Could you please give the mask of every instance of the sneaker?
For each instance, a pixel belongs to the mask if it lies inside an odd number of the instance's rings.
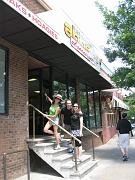
[[[69,153],[73,153],[73,148],[68,148],[67,152]]]
[[[123,161],[128,161],[128,158],[125,154],[123,157]]]
[[[55,146],[57,147],[54,148],[54,150],[57,150],[61,148],[59,144]]]
[[[81,159],[77,158],[77,162],[81,162]],[[71,160],[75,162],[75,158],[74,158]]]
[[[77,162],[81,162],[81,159],[77,158]]]

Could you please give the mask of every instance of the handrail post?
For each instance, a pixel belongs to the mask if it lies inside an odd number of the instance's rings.
[[[35,109],[33,107],[33,140],[35,137]]]
[[[74,150],[74,154],[75,164],[75,171],[78,172],[77,157],[77,155],[75,143],[75,139],[73,139]]]
[[[7,175],[6,168],[7,170],[6,163],[6,153],[3,153],[3,172],[4,180],[7,180]]]
[[[92,135],[92,146],[93,158],[93,162],[95,159],[95,150],[94,145],[93,134]]]
[[[28,180],[30,180],[30,161],[29,150],[27,150],[27,168]]]

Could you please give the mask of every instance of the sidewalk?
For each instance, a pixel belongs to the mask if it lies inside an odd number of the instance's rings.
[[[131,138],[129,150],[129,159],[127,162],[123,162],[122,159],[120,151],[117,145],[117,135],[116,135],[106,144],[96,148],[95,150],[96,160],[99,160],[98,164],[99,165],[88,174],[90,175],[85,176],[84,180],[127,180],[135,180],[135,175],[134,171],[135,167],[135,135]],[[31,176],[31,180],[60,180],[64,179],[56,176],[52,176],[51,174],[43,175],[45,174],[32,173]],[[27,180],[27,177],[25,176],[17,179],[15,180]]]
[[[130,142],[129,151],[129,159],[127,162],[123,162],[122,159],[120,151],[118,148],[117,143],[117,135],[115,135],[108,143],[97,148],[96,149],[95,151],[96,155],[96,159],[98,159],[99,160],[98,167],[97,167],[91,172],[89,176],[89,180],[129,180],[135,180],[135,175],[134,171],[135,165],[135,135],[131,138]]]

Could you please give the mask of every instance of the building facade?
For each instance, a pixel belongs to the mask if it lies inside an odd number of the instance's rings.
[[[84,122],[86,127],[93,130],[99,134],[105,139],[106,135],[103,135],[103,120],[102,91],[103,89],[112,88],[112,83],[107,72],[103,67],[103,63],[93,55],[92,58],[89,54],[89,44],[84,37],[85,47],[79,42],[75,38],[79,29],[77,28],[71,29],[71,22],[63,24],[63,31],[68,40],[71,40],[72,44],[68,45],[63,41],[57,28],[55,29],[40,18],[39,19],[39,14],[49,9],[48,5],[40,1],[16,0],[2,0],[0,3],[0,21],[1,25],[0,34],[0,179],[4,179],[5,174],[5,170],[7,179],[14,179],[27,173],[27,143],[26,141],[33,133],[32,111],[28,108],[30,103],[43,112],[48,112],[49,105],[44,95],[46,93],[51,97],[56,93],[60,93],[64,99],[69,98],[74,102],[78,102],[82,109],[84,116]],[[47,121],[37,114],[36,117],[35,136],[43,135],[43,128],[46,122]],[[107,141],[112,137],[107,137],[105,141],[102,139],[96,141],[96,145]],[[71,37],[71,31],[74,32],[74,37]],[[89,137],[87,137],[85,142],[89,142]],[[112,135],[115,133],[113,129]],[[78,45],[75,44],[76,40]],[[86,150],[89,147],[85,147]]]

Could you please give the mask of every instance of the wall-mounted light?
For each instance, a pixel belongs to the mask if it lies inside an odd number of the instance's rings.
[[[38,90],[33,92],[35,92],[35,93],[39,94],[41,92]]]
[[[34,78],[32,78],[28,80],[29,82],[36,81],[38,79]]]

